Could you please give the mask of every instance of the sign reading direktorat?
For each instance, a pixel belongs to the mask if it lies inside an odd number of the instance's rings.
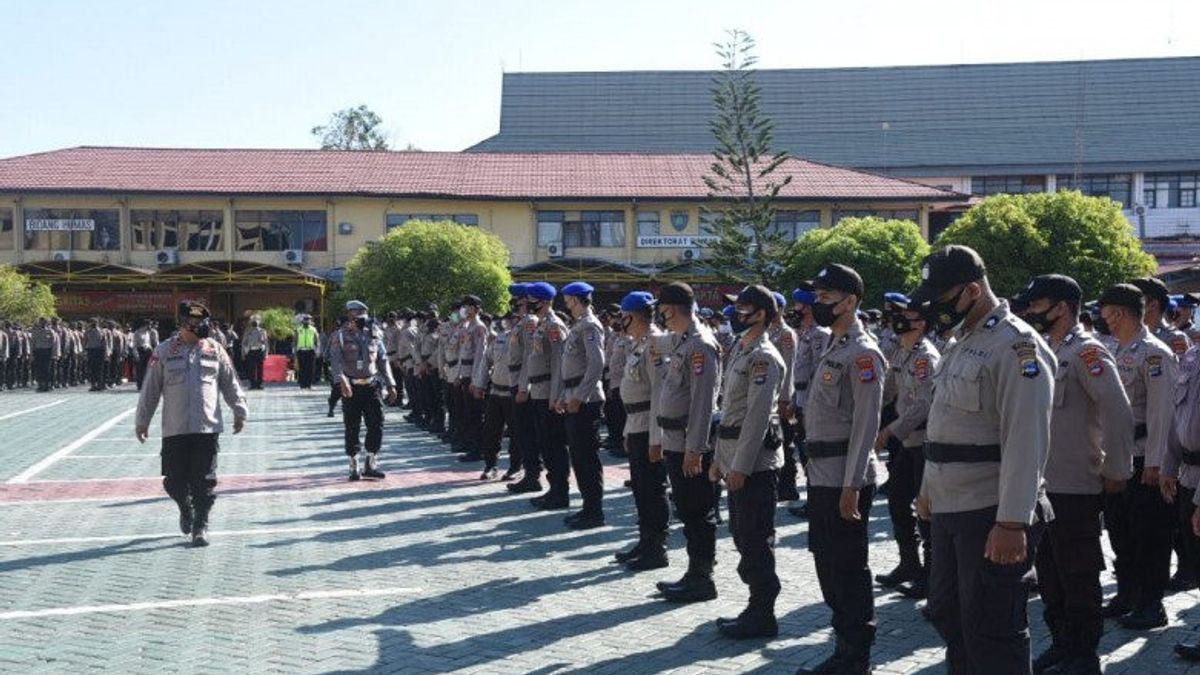
[[[704,246],[710,243],[717,241],[720,237],[709,235],[681,235],[673,236],[668,235],[664,236],[638,236],[636,245],[640,248],[687,248]]]

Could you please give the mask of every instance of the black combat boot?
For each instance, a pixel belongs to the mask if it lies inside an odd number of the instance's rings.
[[[638,545],[636,554],[624,561],[626,568],[633,572],[665,568],[669,564],[668,559],[665,533],[659,533],[643,538]]]

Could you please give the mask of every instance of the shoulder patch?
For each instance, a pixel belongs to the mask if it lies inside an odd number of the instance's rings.
[[[983,327],[989,329],[995,327],[1000,320],[1000,316],[992,316],[985,322]]]
[[[858,371],[858,378],[861,383],[869,383],[874,381],[877,376],[875,361],[870,355],[863,355],[856,359],[855,364]]]
[[[700,375],[703,373],[706,359],[702,351],[692,352],[690,359],[693,372],[696,375]]]
[[[1163,357],[1160,355],[1154,354],[1156,355],[1148,355],[1146,358],[1147,369],[1150,377],[1160,377],[1163,373]]]
[[[1090,346],[1083,349],[1079,352],[1079,357],[1083,361],[1085,368],[1091,377],[1097,377],[1103,374],[1104,368],[1101,352],[1101,348],[1097,346]]]
[[[794,349],[794,341],[791,333],[784,332],[781,337],[781,344],[784,348],[789,349]]]
[[[754,384],[764,384],[769,371],[769,364],[765,361],[760,361],[753,365],[751,374],[753,379]]]
[[[914,363],[914,375],[918,381],[924,381],[930,376],[930,359],[923,357],[918,357]]]
[[[1040,367],[1036,359],[1037,352],[1035,344],[1031,342],[1022,342],[1013,343],[1012,347],[1017,356],[1022,376],[1028,378],[1036,378],[1040,373]]]
[[[1179,355],[1184,353],[1188,350],[1187,340],[1181,336],[1171,340],[1170,345],[1175,354]]]
[[[548,335],[552,342],[558,342],[562,340],[562,335],[561,331],[557,325],[553,325],[549,328]]]
[[[586,332],[586,340],[589,342],[596,342],[599,331],[595,330],[591,330]]]

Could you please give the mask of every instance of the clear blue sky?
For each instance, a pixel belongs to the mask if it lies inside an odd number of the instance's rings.
[[[459,150],[492,134],[498,129],[501,74],[505,71],[704,69],[717,67],[711,44],[732,27],[747,29],[758,41],[761,68],[893,65],[1200,55],[1200,0],[787,0],[553,0],[237,1],[13,0],[0,13],[0,80],[5,101],[0,107],[0,157],[84,144],[192,147],[314,147],[309,130],[338,109],[363,102],[380,114],[395,147],[411,142],[425,150]],[[1140,100],[1135,90],[1144,83],[1131,83],[1131,103]]]

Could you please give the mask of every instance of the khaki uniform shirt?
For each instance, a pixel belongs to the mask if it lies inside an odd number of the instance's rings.
[[[662,446],[664,451],[681,453],[687,451],[702,453],[710,451],[708,445],[713,415],[716,405],[721,370],[716,340],[708,328],[694,318],[691,323],[681,334],[672,334],[667,338],[669,347],[667,368],[659,389],[656,422],[662,429]],[[666,426],[680,426],[671,430]]]
[[[808,390],[811,385],[816,367],[830,340],[830,329],[813,325],[799,330],[796,335],[797,346],[792,368],[792,376],[794,388],[793,403],[802,411],[807,400]]]
[[[620,390],[625,369],[625,365],[632,340],[626,333],[613,331],[611,335],[611,342],[608,346],[607,366],[609,382],[608,386],[610,390]]]
[[[1191,341],[1186,332],[1165,324],[1162,324],[1153,330],[1153,335],[1167,345],[1177,357],[1181,357],[1191,346]]]
[[[380,382],[390,387],[395,387],[395,380],[387,359],[386,350],[382,339],[371,332],[361,330],[356,327],[339,329],[331,335],[328,358],[332,376],[335,380],[343,379],[352,384],[357,380],[369,380],[373,383]]]
[[[648,333],[636,341],[630,336],[624,336],[630,346],[624,362],[619,388],[621,400],[627,411],[625,434],[649,433],[649,445],[660,445],[662,432],[656,421],[658,414],[658,393],[667,365],[664,340],[666,334],[652,324]],[[628,413],[629,406],[643,407],[647,405],[647,409]]]
[[[941,355],[927,338],[922,338],[910,349],[905,349],[899,344],[894,351],[894,360],[889,372],[889,380],[895,379],[896,395],[896,418],[887,427],[896,438],[907,448],[918,448],[923,446],[928,415],[933,396],[933,375]]]
[[[795,385],[792,371],[797,351],[797,336],[795,331],[784,323],[772,324],[768,329],[767,334],[771,342],[784,360],[784,380],[779,382],[778,401],[791,403],[793,398]]]
[[[161,398],[163,406],[162,423],[162,438],[186,434],[216,434],[224,431],[219,398],[223,398],[233,410],[236,418],[246,419],[249,415],[245,396],[226,350],[209,337],[190,346],[178,337],[172,337],[158,346],[149,360],[136,411],[136,425],[148,428]]]
[[[512,388],[518,388],[526,361],[526,338],[527,334],[524,322],[524,317],[518,317],[512,324],[507,332],[507,361],[497,363],[495,367],[504,367],[509,375],[509,383]]]
[[[246,330],[241,343],[242,349],[244,353],[255,351],[265,350],[267,346],[268,337],[264,329],[260,327],[256,328],[253,327]]]
[[[535,315],[527,317],[525,324],[527,353],[525,368],[520,372],[519,389],[528,393],[531,399],[538,400],[557,401],[559,382],[558,372],[561,366],[562,347],[567,331],[565,324],[552,312],[548,312],[543,318]]]
[[[589,309],[583,316],[579,317],[571,327],[566,337],[561,354],[560,381],[558,400],[564,404],[574,398],[586,403],[606,400],[601,381],[605,365],[604,328],[596,317]]]
[[[740,346],[727,364],[721,400],[721,421],[716,446],[715,460],[723,473],[736,472],[747,475],[779,468],[783,462],[782,444],[777,442],[766,444],[768,433],[777,422],[777,397],[781,380],[786,378],[787,370],[784,358],[765,333],[749,344]],[[738,429],[736,437],[730,435]]]
[[[458,380],[468,379],[471,385],[481,388],[486,388],[488,380],[487,366],[485,357],[489,333],[488,329],[478,317],[461,325],[459,335],[458,362]]]
[[[1054,408],[1052,417],[1050,450],[1045,469],[1046,490],[1051,493],[1074,494],[1101,494],[1104,479],[1125,480],[1131,476],[1134,441],[1133,413],[1112,356],[1097,339],[1077,324],[1054,349],[1058,364],[1054,385]]]
[[[1168,452],[1162,467],[1163,475],[1177,476],[1181,485],[1194,490],[1200,487],[1200,465],[1184,462],[1184,453],[1200,453],[1200,346],[1193,346],[1182,357],[1173,392],[1174,410],[1172,426],[1168,439]]]
[[[810,454],[805,470],[812,486],[860,489],[865,484],[877,484],[877,464],[873,446],[879,429],[886,362],[875,341],[857,319],[844,335],[834,338],[818,363],[805,407],[806,442],[847,443],[846,455],[821,457]]]
[[[998,506],[996,521],[1032,524],[1036,508],[1043,495],[1043,472],[1048,454],[1056,358],[1046,343],[1034,330],[1010,311],[1007,301],[1003,301],[970,330],[956,334],[956,341],[945,348],[935,374],[934,396],[929,415],[927,434],[928,442],[959,445],[999,445],[1000,462],[937,462],[926,460],[921,491],[934,513],[964,512]]]
[[[1127,346],[1118,345],[1114,355],[1117,369],[1131,405],[1138,438],[1135,442],[1134,457],[1144,457],[1144,467],[1161,467],[1167,448],[1167,440],[1174,411],[1172,397],[1178,369],[1177,361],[1171,348],[1150,334],[1148,328],[1142,327],[1138,335]]]

